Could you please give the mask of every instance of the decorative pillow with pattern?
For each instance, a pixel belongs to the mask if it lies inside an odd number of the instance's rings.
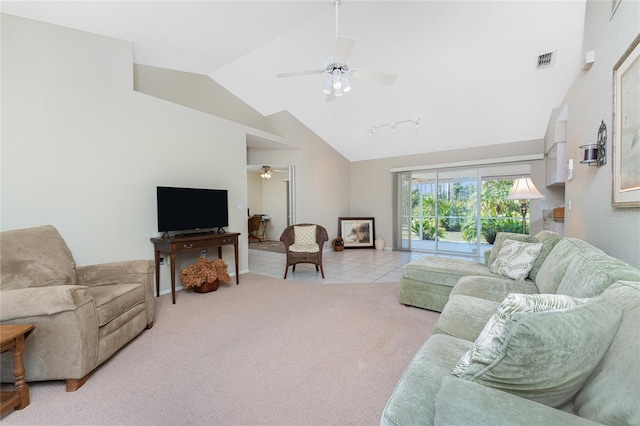
[[[316,244],[316,225],[309,225],[307,226],[294,226],[294,244],[303,246],[306,245]]]
[[[289,251],[301,253],[315,253],[319,252],[319,246],[316,242],[316,225],[312,225],[300,226],[294,225],[294,244],[289,247]]]
[[[498,254],[503,245],[506,240],[514,240],[523,242],[534,243],[538,242],[537,237],[525,234],[519,234],[508,232],[498,232],[495,238],[491,251],[489,252],[489,256],[487,260],[487,266],[491,266],[497,257]]]
[[[506,391],[556,408],[571,400],[587,381],[591,373],[606,352],[621,320],[621,310],[614,304],[600,297],[591,299],[578,299],[567,296],[547,294],[539,295],[510,294],[503,302],[496,313],[487,324],[471,350],[461,358],[452,373],[461,378]]]
[[[502,275],[515,280],[524,280],[528,275],[542,249],[542,243],[527,243],[509,239],[504,242],[502,247],[499,252],[497,257],[490,267],[490,271],[496,274]]]

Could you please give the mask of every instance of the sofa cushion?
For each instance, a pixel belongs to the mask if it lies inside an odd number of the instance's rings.
[[[640,383],[640,332],[638,326],[640,322],[640,282],[620,281],[612,285],[602,293],[600,297],[617,305],[622,309],[622,320],[614,336],[609,349],[595,369],[590,379],[578,394],[575,403],[575,409],[580,416],[604,424],[640,425],[640,406],[638,398],[638,383]]]
[[[544,262],[555,246],[563,237],[563,236],[557,233],[546,230],[543,230],[535,235],[537,242],[542,244],[542,248],[529,274],[529,278],[534,281],[535,281],[538,273]]]
[[[448,302],[442,311],[433,329],[433,333],[438,334],[446,334],[473,342],[478,336],[491,317],[496,311],[501,303],[474,297],[462,295],[456,295],[450,297]]]
[[[105,285],[89,287],[89,293],[93,296],[98,314],[99,327],[103,326],[133,307],[137,305],[145,302],[145,297],[144,286],[140,284],[116,284],[112,285]]]
[[[555,294],[560,283],[565,274],[567,269],[573,260],[575,256],[587,247],[576,243],[576,239],[565,237],[555,245],[541,266],[536,276],[535,281],[539,293]]]
[[[402,267],[402,277],[422,282],[433,283],[453,287],[461,277],[469,275],[490,276],[497,276],[490,272],[488,267],[482,263],[459,259],[445,258],[429,256],[423,256],[415,259]]]
[[[622,261],[608,255],[601,250],[577,239],[574,244],[583,248],[573,256],[573,260],[567,268],[566,272],[560,282],[556,292],[562,294],[578,297],[592,297],[601,294],[605,289],[618,280],[640,281],[640,270],[636,269]]]
[[[596,298],[573,308],[539,312],[514,312],[506,317],[503,332],[497,335],[492,341],[487,352],[477,358],[472,358],[469,368],[460,377],[488,386],[496,388],[554,407],[560,406],[571,400],[588,379],[591,373],[607,350],[621,320],[621,310],[614,304],[601,298]],[[527,295],[526,298],[535,298],[535,295]]]
[[[542,248],[542,244],[538,243],[527,243],[514,240],[508,238],[503,244],[495,260],[490,267],[491,272],[497,274],[502,275],[515,280],[522,281],[527,277],[535,262]]]
[[[471,342],[444,335],[432,335],[418,351],[400,379],[383,412],[380,424],[385,426],[406,425],[433,424],[435,412],[435,398],[443,378],[450,375],[451,370],[460,356],[471,347]]]
[[[534,243],[538,240],[533,236],[525,234],[520,234],[505,232],[498,232],[497,234],[491,251],[487,262],[487,266],[491,266],[497,257],[505,241],[509,239],[524,242]]]
[[[451,292],[451,296],[458,295],[462,295],[471,296],[500,303],[505,299],[509,293],[536,294],[538,293],[535,283],[529,280],[517,281],[504,277],[494,277],[468,276],[460,278]]]
[[[74,269],[76,265],[70,250],[56,228],[50,225],[39,227],[1,232],[1,243],[0,288],[4,290],[61,285],[77,285],[77,279]]]

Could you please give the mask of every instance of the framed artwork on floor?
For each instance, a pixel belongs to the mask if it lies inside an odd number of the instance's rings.
[[[613,150],[612,191],[612,206],[617,207],[640,207],[640,36],[638,36],[613,68],[613,135],[612,146]]]
[[[344,248],[374,248],[374,243],[375,232],[374,225],[374,217],[340,217],[338,234],[344,241]]]

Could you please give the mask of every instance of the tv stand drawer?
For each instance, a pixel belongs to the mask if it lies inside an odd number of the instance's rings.
[[[195,250],[201,248],[207,248],[212,246],[212,240],[190,240],[188,241],[177,241],[172,243],[174,253],[175,252]],[[221,240],[215,240],[214,245],[222,244]]]

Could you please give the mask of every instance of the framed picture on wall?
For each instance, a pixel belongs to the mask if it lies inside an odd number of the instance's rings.
[[[374,225],[374,217],[340,217],[338,234],[344,241],[344,248],[374,248],[374,243],[375,232]]]
[[[613,69],[613,131],[612,146],[613,150],[612,193],[612,206],[617,207],[640,207],[640,34],[623,55]]]

